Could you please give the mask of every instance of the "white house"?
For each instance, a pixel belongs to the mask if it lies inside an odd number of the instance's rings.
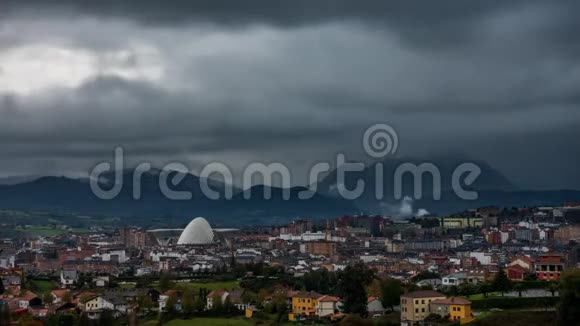
[[[224,290],[218,290],[214,291],[211,291],[207,296],[207,301],[206,306],[207,310],[212,309],[214,302],[214,298],[219,298],[222,303],[226,302],[226,298],[230,295],[230,293]]]
[[[61,270],[60,279],[61,287],[64,288],[69,288],[73,286],[78,280],[78,272],[75,270]]]
[[[384,314],[385,310],[381,301],[376,297],[369,297],[367,301],[367,310],[370,315],[375,315],[380,314],[380,315]]]
[[[89,313],[99,313],[105,310],[109,310],[113,311],[115,315],[127,314],[128,303],[123,299],[115,296],[107,295],[99,295],[87,300],[84,304],[84,310]]]
[[[340,302],[340,298],[332,296],[324,295],[318,299],[317,315],[321,317],[331,315],[337,312],[338,310],[338,303]]]

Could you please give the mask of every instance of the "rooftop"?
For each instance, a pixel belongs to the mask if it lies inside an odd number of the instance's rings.
[[[440,297],[445,297],[445,295],[436,291],[428,290],[420,290],[422,291],[418,291],[410,292],[401,296],[401,297],[408,298],[421,298]]]

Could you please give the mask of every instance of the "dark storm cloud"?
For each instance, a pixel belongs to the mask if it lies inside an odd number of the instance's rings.
[[[8,16],[22,11],[40,15],[47,13],[66,15],[82,14],[104,18],[117,17],[130,19],[146,25],[173,25],[194,23],[199,24],[208,23],[235,27],[240,25],[259,24],[287,27],[345,21],[359,21],[377,26],[384,26],[399,33],[403,40],[409,40],[420,46],[441,46],[473,41],[473,36],[478,33],[481,21],[496,14],[538,4],[545,5],[543,1],[517,0],[508,1],[492,0],[463,1],[459,0],[448,0],[416,2],[399,0],[395,1],[374,0],[362,1],[340,0],[307,0],[285,1],[256,0],[248,1],[208,0],[187,0],[165,1],[144,0],[106,1],[83,1],[69,0],[39,1],[5,0],[0,5],[0,15]],[[560,1],[557,6],[567,13],[575,13],[580,6],[574,1]],[[571,14],[563,24],[577,20]]]
[[[50,1],[0,0],[0,111],[0,173],[82,172],[104,158],[110,159],[115,146],[122,146],[138,161],[192,160],[196,163],[217,160],[242,166],[249,161],[281,161],[300,170],[317,160],[329,160],[335,152],[345,152],[357,159],[366,158],[359,144],[363,130],[373,123],[390,123],[401,134],[401,154],[422,157],[452,150],[487,161],[505,171],[522,187],[580,187],[580,174],[571,170],[580,163],[577,149],[580,141],[580,22],[575,16],[580,7],[576,1],[359,1],[342,0],[300,1]]]

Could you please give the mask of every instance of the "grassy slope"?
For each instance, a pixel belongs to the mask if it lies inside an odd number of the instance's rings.
[[[490,314],[481,320],[477,320],[468,324],[470,326],[496,326],[500,325],[519,326],[555,326],[556,315],[555,312],[525,311],[505,311]]]
[[[228,319],[224,318],[193,318],[195,319],[186,320],[176,319],[163,324],[166,326],[253,326],[254,324],[252,321],[241,318]],[[150,321],[146,323],[145,322],[144,326],[149,326],[156,325],[156,321]]]

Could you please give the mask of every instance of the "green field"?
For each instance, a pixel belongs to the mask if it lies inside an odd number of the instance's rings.
[[[118,284],[119,288],[126,289],[132,289],[136,287],[136,283],[132,282],[126,282],[124,283],[120,283]]]
[[[481,293],[477,294],[471,295],[467,297],[470,300],[482,300],[486,298],[483,293]],[[496,297],[501,297],[501,292],[490,292],[487,294],[487,298]]]
[[[523,326],[549,326],[556,325],[556,312],[528,311],[519,312],[515,311],[504,311],[502,312],[498,312],[487,314],[485,318],[477,319],[474,321],[466,324],[472,326],[495,326],[500,325]]]
[[[175,287],[181,290],[190,289],[196,292],[201,288],[205,288],[211,291],[214,290],[224,289],[229,290],[236,289],[240,288],[238,281],[229,281],[227,282],[187,282],[181,283],[177,282]],[[158,289],[159,282],[155,281],[152,285]]]
[[[22,230],[24,232],[36,237],[40,236],[45,237],[52,237],[64,234],[70,233],[74,233],[78,234],[83,233],[87,233],[90,231],[86,228],[74,228],[70,231],[58,229],[48,226],[37,226],[35,225]]]
[[[201,288],[206,288],[210,290],[228,289],[229,290],[236,289],[240,287],[238,282],[234,281],[227,282],[206,282],[208,283],[200,282],[176,283],[177,288],[185,290],[186,289],[191,289],[197,292]]]
[[[50,281],[46,280],[32,280],[31,283],[31,287],[37,295],[54,290],[56,287],[54,283]]]
[[[231,319],[221,318],[193,318],[195,319],[184,320],[178,319],[170,321],[163,324],[166,326],[253,326],[255,322],[241,318],[235,318]],[[157,321],[149,321],[145,323],[144,322],[143,326],[152,326],[157,325]]]

